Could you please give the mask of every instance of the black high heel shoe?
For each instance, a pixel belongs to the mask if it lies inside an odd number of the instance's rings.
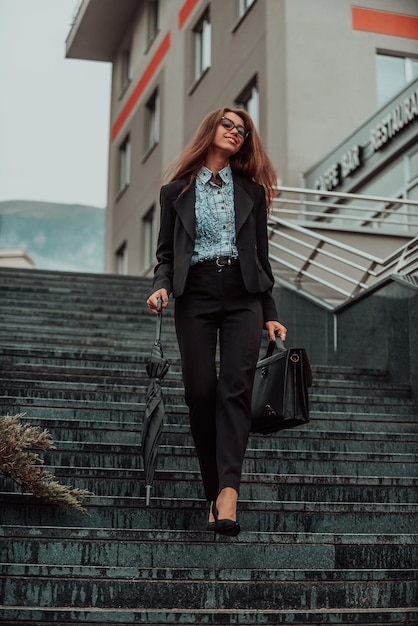
[[[233,537],[237,536],[240,532],[240,524],[235,521],[227,519],[218,519],[218,513],[215,502],[212,505],[212,512],[214,516],[215,520],[213,530],[215,534],[220,534]]]

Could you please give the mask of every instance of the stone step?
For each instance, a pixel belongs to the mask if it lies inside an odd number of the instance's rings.
[[[86,528],[45,526],[34,534],[29,527],[3,525],[0,534],[5,563],[9,564],[63,566],[67,565],[99,567],[178,568],[202,568],[220,566],[236,570],[259,567],[262,562],[266,572],[258,575],[267,579],[269,569],[290,569],[300,570],[298,577],[303,578],[303,572],[319,569],[330,570],[400,570],[417,569],[418,535],[413,533],[347,533],[319,531],[315,533],[301,530],[297,535],[287,530],[268,532],[243,532],[236,538],[217,536],[214,540],[213,533],[198,530],[172,529]],[[304,565],[299,568],[294,566],[296,562]]]
[[[398,607],[374,609],[357,608],[341,609],[329,609],[325,607],[318,609],[307,609],[299,608],[292,611],[289,623],[289,611],[280,608],[264,609],[260,615],[260,609],[236,609],[232,612],[224,609],[179,609],[153,610],[148,608],[132,609],[119,608],[115,609],[64,607],[49,607],[39,608],[35,606],[29,607],[12,606],[4,608],[0,607],[0,618],[3,626],[26,626],[30,623],[40,626],[71,626],[75,624],[89,626],[97,625],[122,626],[130,626],[134,623],[151,626],[161,626],[169,624],[224,626],[231,623],[241,626],[258,626],[262,623],[268,626],[275,626],[292,623],[298,626],[325,624],[337,624],[341,626],[374,626],[383,624],[393,626],[401,626],[408,624],[415,626],[418,622],[418,608],[408,608]]]
[[[324,444],[321,449],[310,449],[304,441],[297,447],[288,449],[285,442],[278,440],[277,447],[270,449],[247,446],[243,467],[245,472],[272,473],[302,473],[301,467],[305,466],[306,472],[310,474],[323,474],[328,472],[344,475],[406,476],[413,477],[418,476],[417,453],[378,452],[339,450],[330,441],[328,447]],[[133,436],[130,444],[88,442],[54,441],[55,449],[44,453],[43,458],[48,465],[57,466],[76,466],[138,469],[142,460],[140,438]],[[160,442],[157,461],[159,467],[173,471],[195,471],[197,461],[193,445],[172,446]]]
[[[386,370],[378,369],[356,367],[325,364],[311,364],[313,372],[315,373],[315,380],[328,379],[331,375],[333,379],[349,380],[360,384],[365,381],[377,381],[390,382],[389,374]]]
[[[15,385],[18,380],[28,386],[47,385],[52,382],[52,386],[72,384],[93,385],[104,387],[121,388],[125,387],[132,390],[137,389],[139,381],[143,386],[149,384],[149,378],[146,371],[146,361],[131,369],[118,370],[93,368],[89,371],[85,368],[65,367],[59,368],[55,366],[39,368],[39,365],[33,368],[29,366],[9,368],[5,371],[0,371],[0,387],[3,388],[11,380]],[[170,367],[164,379],[164,384],[171,387],[175,384],[178,389],[182,384],[180,367],[174,367]]]
[[[259,435],[252,435],[250,439],[250,448],[276,449],[280,441],[280,446],[290,449],[307,449],[312,451],[320,448],[325,445],[334,449],[355,451],[368,450],[372,447],[375,452],[399,452],[413,453],[417,451],[418,433],[357,432],[331,431],[311,428],[312,422],[302,431],[289,430],[266,437]],[[119,422],[98,420],[66,419],[62,417],[58,420],[56,413],[49,418],[44,416],[39,417],[27,416],[21,419],[22,423],[28,423],[41,429],[46,428],[52,434],[54,441],[93,441],[97,443],[112,443],[131,444],[136,442],[140,436],[142,425],[142,420],[128,422],[125,418],[122,431]],[[164,424],[160,443],[167,445],[192,445],[191,433],[187,423],[175,423],[169,424]],[[303,441],[296,433],[303,433]]]
[[[405,478],[381,477],[378,483],[376,477],[337,476],[328,481],[327,476],[309,475],[304,481],[299,475],[285,474],[278,476],[265,474],[249,475],[244,473],[241,488],[241,495],[244,500],[262,499],[266,502],[270,501],[291,502],[369,503],[406,504],[417,504],[417,479]],[[110,470],[105,468],[98,470],[90,468],[72,468],[64,466],[54,471],[54,475],[61,483],[92,491],[99,497],[123,498],[138,497],[143,493],[144,477],[142,470]],[[152,486],[152,496],[161,500],[165,498],[174,499],[194,498],[198,500],[201,496],[201,486],[200,477],[197,472],[177,472],[169,473],[157,469]],[[15,483],[9,479],[1,477],[0,482],[0,490],[5,493],[19,493]],[[254,477],[258,479],[258,483],[254,482]],[[50,467],[46,466],[47,471],[51,471]]]
[[[0,279],[0,288],[6,305],[18,307],[23,304],[28,303],[30,307],[38,308],[40,299],[58,309],[61,303],[72,302],[76,305],[88,306],[103,302],[113,306],[120,306],[125,302],[129,308],[135,303],[142,311],[147,312],[146,301],[150,293],[149,286],[137,281],[127,285],[123,284],[104,285],[99,282],[95,285],[76,283],[72,284],[64,283],[19,283],[15,285],[4,284]],[[168,307],[164,313],[168,317],[172,315],[173,307]]]
[[[262,437],[265,442],[266,447],[274,447],[276,438],[303,439],[312,436],[326,437],[328,433],[330,439],[346,436],[355,439],[367,438],[368,433],[390,437],[395,441],[401,437],[416,440],[417,428],[413,416],[393,416],[388,413],[374,414],[352,413],[348,416],[342,412],[331,414],[311,410],[311,421],[304,426],[263,437],[256,435],[252,436],[252,440]],[[30,399],[26,402],[21,402],[14,398],[0,396],[0,415],[9,415],[22,414],[26,416],[27,421],[35,420],[36,424],[53,430],[61,420],[88,421],[105,425],[110,422],[114,427],[140,432],[144,417],[144,406],[120,404],[115,407],[111,405],[95,406],[90,408],[66,401],[56,407],[56,401]],[[164,432],[168,432],[172,429],[183,429],[185,436],[189,431],[189,420],[186,410],[179,407],[166,407],[169,412],[164,417]]]
[[[74,333],[79,329],[81,334],[92,332],[100,327],[101,332],[113,332],[117,330],[124,337],[134,334],[145,342],[150,337],[150,333],[155,333],[156,323],[156,317],[150,313],[146,315],[140,314],[133,306],[131,312],[117,313],[106,314],[89,310],[76,311],[72,303],[65,303],[65,307],[71,307],[70,312],[62,313],[59,309],[46,314],[46,310],[35,312],[27,306],[27,314],[9,312],[5,314],[4,310],[0,315],[0,320],[3,331],[8,330],[18,335],[32,330],[41,335],[45,335],[62,330],[69,334]],[[165,342],[175,342],[174,329],[168,331],[165,323],[162,335]]]
[[[99,281],[96,285],[59,283],[45,283],[6,285],[2,282],[0,276],[0,288],[6,305],[18,307],[27,303],[29,307],[38,307],[40,299],[58,309],[60,304],[67,303],[81,304],[83,306],[91,306],[106,302],[111,306],[120,306],[123,302],[130,308],[136,303],[137,308],[145,312],[147,311],[146,301],[150,293],[148,286],[136,281],[128,285],[124,284],[102,285]],[[163,314],[171,317],[174,307],[169,306]],[[152,314],[148,311],[148,315]]]
[[[372,502],[375,497],[377,502],[383,502],[418,503],[418,493],[416,489],[418,482],[416,477],[400,476],[380,476],[347,474],[343,475],[280,473],[253,473],[242,472],[242,488],[250,494],[249,499],[254,499],[254,492],[259,484],[260,489],[275,490],[270,500],[315,501],[323,501],[338,502],[340,497],[347,497],[346,502]],[[103,475],[103,480],[121,480],[131,481],[134,488],[144,480],[142,468],[133,470],[105,468],[77,467],[64,466],[53,469],[57,474],[78,480],[83,477],[88,478],[99,478]],[[189,484],[192,489],[196,481],[200,490],[201,484],[199,471],[181,471],[173,472],[157,467],[154,478],[155,492],[158,488],[162,490],[165,486],[173,488],[173,497],[176,497],[175,487]],[[291,494],[303,494],[299,497],[291,497]],[[380,488],[381,498],[377,497]],[[354,497],[348,498],[351,493]],[[262,499],[267,502],[267,497]],[[317,497],[313,495],[316,491]]]
[[[91,329],[99,325],[102,329],[113,330],[116,324],[121,333],[125,334],[130,331],[141,332],[144,336],[155,329],[156,321],[154,316],[145,315],[133,306],[131,312],[125,307],[112,308],[108,305],[101,307],[75,307],[71,304],[65,305],[72,307],[66,311],[50,308],[46,302],[42,309],[34,309],[25,304],[26,310],[24,314],[18,308],[2,302],[5,308],[0,315],[0,319],[3,329],[9,328],[11,330],[29,329],[33,327],[42,327],[46,331],[46,326],[51,329],[69,328],[78,327]],[[166,339],[169,333],[164,332]]]
[[[313,406],[310,414],[311,418],[310,423],[305,426],[264,437],[265,442],[274,442],[276,437],[300,438],[315,433],[329,433],[330,438],[336,436],[341,437],[346,433],[348,437],[362,438],[367,437],[368,433],[390,437],[396,440],[400,437],[406,438],[410,437],[415,440],[417,433],[416,421],[415,417],[396,416],[386,413],[363,413],[359,411],[355,413],[335,412],[331,413],[316,411]],[[76,423],[80,421],[89,421],[93,423],[112,424],[109,428],[131,429],[135,430],[141,427],[144,415],[136,405],[119,405],[106,408],[86,408],[86,405],[69,407],[62,404],[58,406],[54,402],[31,399],[29,404],[19,403],[16,398],[0,397],[0,414],[8,414],[25,413],[27,421],[35,420],[38,425],[44,423],[44,427],[52,428],[51,421],[54,426],[69,420]],[[167,408],[167,412],[164,419],[164,431],[181,428],[185,434],[189,431],[189,421],[187,411],[175,406]]]
[[[21,293],[24,297],[27,294],[54,294],[57,299],[65,298],[69,295],[77,293],[87,300],[97,294],[117,298],[141,298],[148,296],[152,287],[152,280],[144,277],[100,275],[90,276],[84,279],[74,275],[71,277],[67,274],[59,276],[47,276],[33,275],[22,280],[17,277],[5,281],[3,271],[0,275],[0,284],[2,292],[14,296]]]
[[[89,367],[88,363],[75,365],[71,362],[62,364],[26,363],[23,359],[21,363],[17,361],[13,363],[5,358],[1,361],[3,368],[0,372],[1,380],[13,380],[18,378],[22,380],[35,381],[41,380],[45,381],[84,382],[92,382],[102,384],[125,384],[136,385],[139,378],[143,379],[147,378],[146,367],[149,358],[144,357],[135,363],[123,364],[108,362],[101,365],[99,361],[94,363]],[[179,385],[181,384],[181,371],[179,363],[170,362],[170,367],[164,379],[169,380],[176,379]]]
[[[33,387],[37,385],[44,386],[53,383],[56,387],[58,383],[84,385],[90,384],[105,385],[129,385],[136,389],[139,381],[143,384],[148,384],[148,377],[146,371],[147,358],[136,370],[131,370],[131,381],[126,381],[127,375],[125,370],[116,371],[93,368],[89,369],[83,368],[48,366],[43,367],[35,366],[31,368],[11,367],[4,371],[0,371],[0,387],[2,388],[11,381],[16,384],[20,381],[24,381],[24,385]],[[400,399],[404,397],[409,397],[410,390],[408,385],[393,385],[386,382],[374,382],[362,381],[355,385],[356,393],[367,397],[374,396],[375,392],[385,397],[394,397]],[[311,395],[316,392],[323,394],[352,394],[353,388],[353,382],[327,378],[319,380],[314,379],[313,385],[310,391]],[[168,370],[163,382],[163,386],[173,386],[172,381],[175,381],[177,387],[182,389],[180,364],[176,363]]]
[[[314,475],[328,473],[343,475],[407,476],[414,477],[418,476],[417,458],[416,454],[377,453],[339,452],[332,449],[312,452],[307,450],[286,450],[279,446],[274,450],[248,448],[245,457],[243,467],[245,472],[274,473],[306,473]],[[168,470],[176,470],[180,464],[182,469],[194,470],[196,461],[193,448],[168,446],[160,445],[159,450],[159,456],[158,461],[159,467]],[[77,457],[69,451],[68,457],[75,461]],[[121,449],[121,456],[129,462]],[[114,460],[117,464],[121,460],[115,457]],[[99,461],[98,455],[94,455],[95,460]],[[180,458],[175,456],[178,451]]]
[[[60,348],[53,346],[45,348],[44,346],[33,347],[0,345],[0,354],[2,369],[6,369],[8,365],[12,368],[28,364],[35,368],[44,366],[65,368],[70,367],[76,367],[85,371],[95,367],[106,371],[113,368],[117,371],[122,371],[131,369],[148,362],[151,353],[152,345],[148,351],[143,348],[139,351],[129,352],[115,349],[111,351],[107,350],[87,350],[85,344],[78,347]],[[170,368],[180,363],[178,349],[174,356],[170,358]]]
[[[11,333],[10,328],[7,332],[0,330],[0,342],[5,346],[27,349],[35,352],[39,347],[55,349],[71,352],[79,351],[84,353],[87,357],[98,352],[106,353],[108,361],[115,357],[115,361],[122,352],[126,357],[139,352],[144,362],[148,361],[155,338],[150,336],[145,343],[138,335],[134,338],[128,339],[105,332],[98,336],[92,336],[87,332],[81,337],[75,332],[71,334],[60,333],[47,335],[39,334],[35,331],[29,329],[24,335],[18,331]],[[170,362],[174,359],[178,359],[178,349],[177,344],[174,340],[171,344],[164,342],[164,356],[168,358]]]
[[[303,439],[294,437],[277,437],[273,438],[251,437],[248,446],[250,457],[252,450],[258,451],[273,450],[275,454],[296,452],[301,455],[316,453],[335,453],[339,455],[367,454],[384,455],[401,455],[394,458],[398,461],[405,455],[416,455],[417,449],[416,435],[413,441],[406,441],[400,437],[397,442],[366,439],[362,440],[350,439],[331,439],[326,431],[319,431],[316,438],[307,436],[305,431]],[[92,451],[97,450],[98,445],[107,446],[105,453],[114,448],[120,453],[129,456],[129,448],[132,448],[132,455],[138,455],[138,446],[141,441],[141,430],[139,425],[132,429],[128,424],[123,432],[116,430],[101,430],[99,421],[88,430],[77,429],[74,435],[71,430],[64,432],[58,427],[48,428],[55,446],[58,451],[68,450],[68,442],[74,442],[74,446],[82,452],[90,450],[89,444],[93,445]],[[193,445],[191,434],[185,434],[180,430],[176,433],[162,432],[159,442],[162,452],[166,450],[175,449],[177,454],[181,454],[181,446],[187,446],[189,452]],[[405,461],[409,462],[411,457],[405,456]],[[374,452],[369,452],[371,444]],[[32,420],[31,424],[36,425]]]
[[[75,284],[84,284],[88,286],[106,285],[121,286],[141,284],[151,284],[152,280],[151,278],[126,275],[120,275],[103,273],[73,272],[37,269],[8,268],[2,267],[0,270],[0,276],[2,285],[10,284],[13,286],[22,282],[28,285],[29,287],[43,282],[74,285]]]
[[[66,511],[45,505],[36,507],[34,499],[31,495],[0,492],[0,502],[7,503],[7,507],[2,506],[0,513],[0,524],[5,525],[26,525],[30,526],[51,525],[80,526],[88,524],[89,528],[150,529],[169,528],[175,530],[199,532],[206,527],[208,506],[205,500],[169,498],[151,498],[151,505],[145,508],[145,490],[142,484],[138,486],[139,496],[129,498],[89,496],[83,501],[90,515],[87,521],[80,519],[81,513]],[[255,540],[254,533],[303,533],[308,531],[314,533],[337,533],[410,534],[416,532],[417,504],[366,503],[344,502],[253,501],[241,500],[239,507],[239,517],[243,532],[239,536],[242,542]]]
[[[114,320],[123,323],[129,323],[156,327],[156,316],[146,308],[146,294],[143,300],[136,297],[117,297],[97,294],[89,299],[82,295],[72,294],[57,301],[56,294],[29,294],[25,297],[15,295],[9,296],[2,291],[2,309],[0,316],[2,324],[13,327],[19,326],[18,320],[26,327],[43,323],[55,326],[86,322],[87,323],[95,319],[107,326]],[[168,336],[174,333],[173,319],[173,313],[169,310],[164,313],[162,329],[163,327],[164,335]],[[34,296],[39,300],[34,303]]]
[[[147,277],[128,275],[104,274],[90,274],[86,273],[82,276],[69,272],[57,272],[54,274],[41,273],[36,270],[26,276],[22,275],[8,276],[4,273],[2,268],[0,275],[0,281],[2,289],[22,289],[35,290],[44,288],[73,289],[84,289],[87,298],[90,292],[95,291],[113,292],[115,291],[123,293],[136,290],[141,291],[147,291],[152,285],[152,279]]]
[[[68,324],[47,325],[40,321],[36,324],[30,324],[26,325],[18,323],[14,325],[10,324],[2,326],[0,330],[0,340],[6,344],[12,340],[14,345],[26,341],[34,344],[51,342],[54,346],[68,344],[74,347],[78,346],[83,347],[85,342],[92,345],[100,345],[100,340],[106,338],[113,341],[115,346],[136,345],[143,353],[149,345],[149,352],[153,345],[154,337],[150,332],[155,328],[154,324],[143,330],[139,326],[135,328],[133,324],[129,324],[127,329],[120,331],[117,323],[111,323],[107,328],[103,325],[98,325],[93,321],[86,326],[76,323],[72,325]],[[164,338],[164,347],[177,348],[177,342],[173,335]]]
[[[43,380],[33,381],[22,379],[3,379],[1,386],[1,393],[2,397],[29,398],[38,398],[88,402],[106,402],[143,403],[148,390],[149,380],[144,370],[142,376],[138,377],[137,384],[132,385],[118,385],[93,383]],[[385,411],[391,411],[396,407],[397,413],[402,414],[408,413],[416,416],[418,412],[415,402],[408,398],[403,399],[397,394],[382,393],[378,394],[376,390],[373,395],[373,402],[368,403],[364,401],[370,397],[367,390],[356,389],[355,391],[348,389],[329,390],[325,393],[323,389],[313,389],[309,394],[310,403],[325,411],[329,410],[331,404],[338,410],[337,406],[343,404],[347,407],[360,407],[363,411],[366,405],[370,410],[378,408]],[[167,378],[162,381],[161,386],[166,406],[180,405],[185,409],[183,388],[179,384],[179,380]]]
[[[124,566],[62,565],[58,567],[54,565],[17,563],[0,563],[2,574],[6,573],[7,578],[32,576],[36,577],[63,578],[79,580],[103,577],[120,581],[133,579],[145,581],[160,580],[181,582],[186,580],[195,581],[231,581],[240,582],[262,580],[269,582],[280,581],[288,582],[293,581],[312,582],[322,580],[329,582],[336,581],[357,581],[369,579],[375,581],[394,580],[416,580],[418,572],[415,568],[401,569],[375,569],[368,571],[357,569],[328,569],[323,570],[307,569],[280,569],[272,568],[262,572],[250,567],[242,568],[217,568],[215,563],[213,567],[178,567],[170,568],[158,567]]]
[[[277,440],[316,440],[324,438],[331,440],[369,441],[371,446],[376,442],[387,442],[396,444],[400,442],[411,443],[418,441],[418,433],[416,429],[412,432],[403,429],[409,422],[398,421],[396,433],[387,428],[387,414],[360,414],[350,416],[350,421],[344,421],[338,417],[333,420],[327,419],[325,414],[312,410],[310,422],[302,426],[284,430],[268,435],[250,434],[250,439],[256,447],[276,448]],[[124,433],[140,432],[144,417],[139,411],[126,413],[122,410],[104,411],[97,411],[87,408],[76,410],[63,407],[45,407],[33,405],[21,418],[22,422],[27,422],[42,428],[53,429],[57,432],[70,433],[74,441],[83,440],[85,435],[78,436],[81,431],[99,430],[98,436],[111,436],[117,432],[122,438]],[[171,411],[172,407],[165,407],[171,410],[165,414],[162,428],[164,436],[186,438],[191,434],[187,411]],[[375,421],[368,420],[372,415]],[[70,438],[62,436],[64,440]],[[357,426],[354,422],[357,417]]]
[[[311,421],[305,426],[282,431],[268,436],[252,435],[250,441],[252,447],[277,448],[277,440],[312,440],[319,439],[360,441],[369,439],[372,446],[374,442],[391,440],[395,443],[406,440],[415,441],[417,436],[415,422],[389,422],[387,414],[370,416],[366,413],[367,422],[361,414],[352,416],[349,422],[342,418],[327,419],[321,414],[311,415]],[[4,403],[0,397],[0,415],[24,415],[23,420],[43,428],[47,428],[55,439],[59,431],[60,420],[65,422],[69,420],[75,424],[75,428],[70,431],[75,433],[74,442],[88,440],[78,433],[77,422],[91,421],[93,429],[103,424],[102,437],[109,435],[111,441],[117,440],[110,435],[119,428],[122,433],[126,431],[131,440],[130,432],[136,432],[140,436],[143,420],[143,413],[136,408],[128,410],[124,404],[115,409],[94,410],[75,408],[47,406],[27,406],[10,402]],[[180,436],[181,442],[189,436],[189,421],[186,412],[171,411],[164,417],[163,434]],[[69,440],[74,437],[63,437],[59,439]],[[179,443],[171,439],[170,445]]]
[[[261,499],[265,501],[333,502],[382,503],[417,504],[418,478],[361,476],[341,476],[313,475],[303,476],[295,474],[249,474],[243,473],[240,496],[245,500]],[[100,497],[131,497],[141,493],[144,477],[142,469],[118,469],[62,466],[58,467],[44,466],[44,469],[54,474],[59,482],[82,489],[87,489]],[[157,498],[201,498],[201,480],[198,472],[168,472],[157,470],[154,477],[152,495]],[[0,490],[4,492],[17,492],[15,483],[9,479],[0,477]]]
[[[31,316],[53,321],[54,316],[64,320],[92,315],[97,316],[105,321],[114,316],[122,318],[131,316],[137,323],[139,319],[155,324],[156,318],[147,308],[146,301],[149,293],[139,294],[126,293],[114,294],[102,293],[98,292],[89,296],[81,292],[72,291],[62,297],[57,297],[56,291],[50,292],[46,291],[37,293],[13,291],[8,292],[1,288],[3,305],[1,313],[2,319],[16,323],[16,316],[30,323]],[[168,324],[167,328],[173,325],[174,312],[170,306],[165,310],[163,320],[163,329]]]
[[[118,282],[117,280],[112,283],[100,281],[100,275],[94,284],[86,282],[74,281],[36,281],[32,282],[18,281],[14,284],[4,282],[0,275],[0,287],[6,301],[17,302],[31,299],[32,305],[37,306],[38,295],[48,300],[54,298],[56,302],[61,302],[69,298],[77,297],[82,301],[87,303],[99,298],[108,299],[112,303],[125,301],[129,303],[135,300],[144,306],[150,291],[151,283],[143,282],[139,276],[132,280]]]
[[[11,389],[12,394],[3,389],[0,394],[0,406],[6,412],[27,412],[32,407],[49,407],[79,409],[89,409],[94,412],[98,410],[111,410],[116,409],[125,412],[127,417],[130,411],[137,415],[143,416],[146,404],[146,390],[141,394],[125,394],[111,393],[101,394],[93,392],[66,392],[62,390],[51,391],[39,389]],[[416,433],[416,408],[413,404],[397,405],[394,399],[389,398],[373,404],[365,404],[364,399],[339,396],[326,396],[313,393],[310,397],[311,420],[325,418],[348,421],[357,419],[362,422],[367,421],[396,422],[399,429],[404,430],[404,424],[415,425]],[[184,403],[183,392],[179,391],[177,397],[164,395],[164,400],[167,422],[177,414],[187,415],[187,408]]]
[[[246,580],[221,580],[214,578],[206,580],[192,578],[188,580],[148,578],[120,579],[114,577],[110,580],[102,578],[96,580],[88,578],[79,581],[71,577],[67,578],[51,579],[45,576],[34,577],[27,576],[0,578],[0,594],[14,598],[13,602],[22,606],[31,606],[35,597],[40,605],[68,606],[74,604],[79,607],[89,608],[97,602],[101,608],[119,606],[135,609],[162,609],[199,609],[203,606],[207,609],[217,609],[221,598],[223,608],[229,610],[255,608],[261,611],[275,607],[291,611],[299,607],[301,594],[312,609],[324,607],[345,609],[359,606],[374,609],[398,606],[410,609],[416,590],[416,570],[400,572],[390,571],[384,577],[370,573],[368,578],[360,576],[356,579],[341,580],[342,576],[327,578],[324,571],[321,579],[307,581],[299,580],[254,580],[250,578]],[[349,608],[341,599],[350,597]],[[42,592],[43,584],[47,587]]]
[[[133,363],[146,363],[149,358],[149,354],[143,345],[141,351],[137,354],[126,354],[122,351],[118,354],[115,350],[110,357],[106,350],[94,353],[92,350],[87,352],[81,349],[66,350],[58,349],[53,346],[46,349],[41,346],[34,348],[27,348],[20,346],[9,347],[0,345],[0,357],[3,362],[18,366],[25,364],[35,368],[39,365],[61,368],[70,367],[76,367],[82,370],[95,368],[102,369],[110,366],[117,367],[121,370],[131,367]],[[370,380],[375,381],[389,382],[387,371],[327,365],[318,365],[312,364],[315,382],[322,380],[335,380],[342,379],[346,381],[352,381],[360,385]],[[178,350],[173,364],[170,360],[171,366],[178,366],[180,362]]]

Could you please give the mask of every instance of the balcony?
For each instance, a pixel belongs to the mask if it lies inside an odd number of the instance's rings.
[[[66,58],[112,62],[120,43],[130,26],[143,0],[86,0],[82,0],[76,9],[71,29],[66,41]]]

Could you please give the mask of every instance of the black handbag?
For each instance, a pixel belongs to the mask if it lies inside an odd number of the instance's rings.
[[[265,357],[259,360],[256,367],[252,396],[252,419],[251,432],[256,433],[267,434],[309,423],[309,406],[308,389],[312,384],[312,374],[308,356],[305,348],[286,348],[281,340],[277,338],[276,342],[270,342]]]

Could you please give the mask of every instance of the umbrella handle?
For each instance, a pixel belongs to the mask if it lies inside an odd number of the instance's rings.
[[[161,337],[162,314],[162,297],[158,297],[157,302],[157,316],[156,333],[155,342],[159,342]]]

